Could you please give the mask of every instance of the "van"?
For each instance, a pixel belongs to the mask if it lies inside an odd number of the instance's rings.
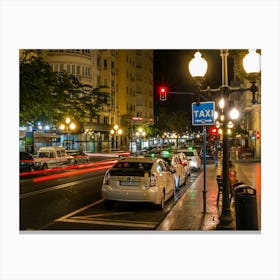
[[[42,147],[38,150],[37,155],[35,158],[35,163],[36,169],[41,169],[43,170],[52,168],[59,167],[71,164],[73,160],[73,157],[67,155],[66,152],[65,148],[61,146],[51,146],[47,147]]]

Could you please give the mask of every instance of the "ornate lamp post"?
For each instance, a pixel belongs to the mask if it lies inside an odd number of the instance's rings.
[[[232,229],[232,221],[229,196],[230,190],[228,171],[229,169],[229,154],[227,126],[229,119],[229,94],[238,91],[242,93],[245,91],[252,91],[252,103],[256,104],[255,94],[257,91],[256,82],[256,78],[261,69],[260,65],[260,55],[254,50],[250,50],[243,60],[243,64],[244,68],[247,73],[252,85],[250,88],[236,87],[230,87],[228,84],[228,63],[227,65],[228,50],[220,49],[220,54],[222,61],[222,85],[216,89],[212,89],[208,86],[205,90],[201,90],[202,83],[207,70],[207,61],[202,57],[200,52],[196,52],[193,59],[189,62],[189,71],[195,81],[198,95],[197,102],[198,104],[200,101],[200,93],[219,93],[223,96],[224,102],[223,109],[224,113],[223,128],[223,170],[222,174],[223,180],[223,189],[222,212],[219,218],[220,222],[217,227],[217,229]]]
[[[137,129],[136,135],[139,141],[140,152],[142,148],[142,137],[145,138],[146,134],[146,132],[142,129],[144,128],[140,127]],[[136,147],[136,152],[138,152],[137,149]]]
[[[75,130],[76,126],[74,122],[71,122],[71,120],[68,116],[67,118],[66,116],[65,123],[62,123],[59,127],[60,130],[65,131],[67,136],[66,137],[66,145],[69,150],[68,142],[69,144],[69,135],[70,135],[69,131],[71,131]]]
[[[115,125],[114,126],[110,133],[111,133],[112,136],[115,136],[115,147],[117,150],[118,144],[118,136],[121,135],[122,135],[122,128],[121,130],[117,124]]]

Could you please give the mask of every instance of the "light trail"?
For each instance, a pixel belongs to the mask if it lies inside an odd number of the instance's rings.
[[[70,171],[66,173],[53,174],[40,177],[36,178],[33,179],[33,182],[36,183],[40,182],[45,181],[51,180],[59,178],[67,177],[81,174],[95,171],[107,169],[112,167],[114,163],[110,163],[112,164],[104,164],[101,166],[97,166],[80,170],[74,171]]]
[[[37,170],[28,172],[24,172],[20,173],[20,177],[22,177],[30,175],[43,174],[47,172],[52,172],[63,171],[71,169],[78,169],[92,167],[105,165],[109,164],[113,164],[117,162],[117,160],[103,160],[105,161],[93,162],[95,163],[90,163],[75,165],[66,166],[62,167],[58,167],[45,170]]]

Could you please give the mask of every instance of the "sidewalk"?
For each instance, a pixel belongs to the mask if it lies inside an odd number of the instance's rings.
[[[203,213],[203,171],[196,180],[183,196],[179,200],[156,230],[170,230],[205,231],[216,230],[216,227],[219,222],[219,217],[221,213],[222,205],[222,195],[220,195],[220,199],[217,207],[217,196],[218,188],[216,180],[216,175],[221,173],[221,167],[216,168],[213,163],[206,167],[206,184],[207,188],[206,199],[206,213]],[[235,217],[234,204],[231,202],[231,209],[233,229],[235,231]]]

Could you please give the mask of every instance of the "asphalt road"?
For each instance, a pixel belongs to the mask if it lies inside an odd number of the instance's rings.
[[[192,182],[196,179],[198,172],[193,172],[187,181],[185,185],[181,186],[174,199],[167,202],[166,209],[160,211],[154,209],[153,205],[137,203],[117,203],[115,209],[110,211],[105,209],[101,196],[101,187],[104,174],[107,169],[111,165],[98,162],[93,165],[85,166],[75,169],[70,169],[65,171],[49,172],[35,176],[26,177],[20,180],[20,230],[140,230],[155,229],[168,213],[175,204],[178,198],[191,186]]]

